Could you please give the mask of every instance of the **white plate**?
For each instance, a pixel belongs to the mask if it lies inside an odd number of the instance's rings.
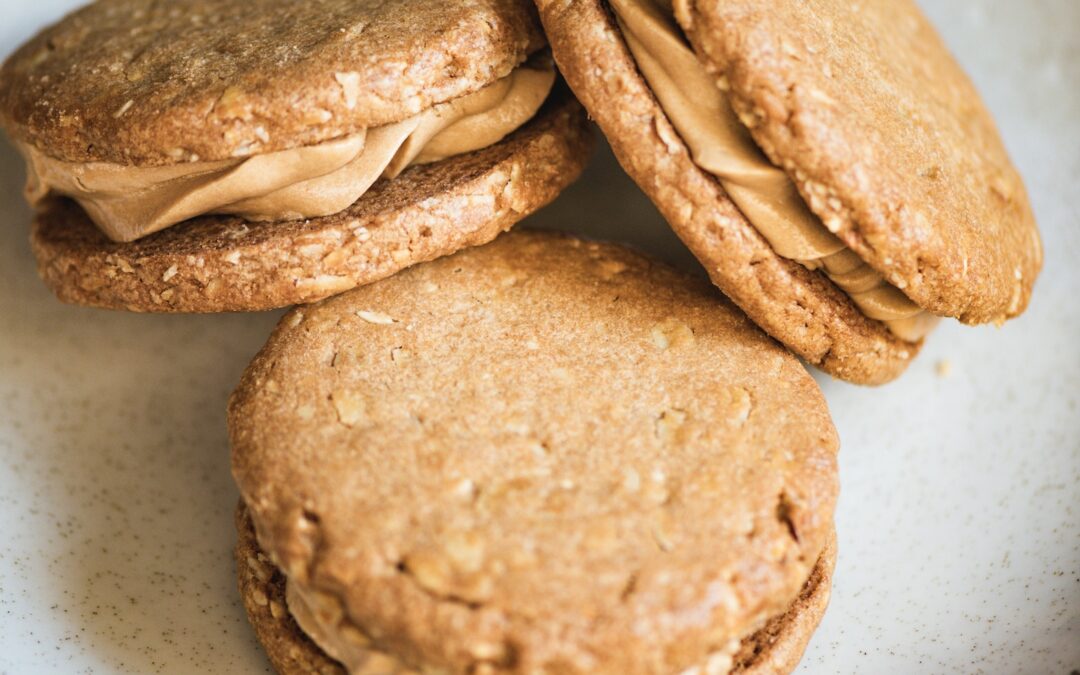
[[[1068,673],[1080,664],[1080,154],[1080,4],[1072,0],[952,0],[924,4],[984,93],[1033,194],[1046,246],[1046,265],[1028,314],[1000,329],[946,325],[934,334],[925,352],[900,381],[881,389],[858,389],[819,376],[841,435],[843,493],[838,515],[841,551],[831,609],[805,657],[800,673]],[[61,306],[37,281],[26,237],[29,214],[20,197],[22,166],[10,146],[0,141],[0,592],[0,673],[96,672],[233,674],[268,670],[237,601],[231,556],[236,493],[229,476],[223,405],[243,367],[268,335],[278,315],[140,316]],[[629,241],[684,266],[694,263],[604,150],[583,181],[533,222]],[[1,0],[0,54],[8,51],[75,3],[66,0]]]

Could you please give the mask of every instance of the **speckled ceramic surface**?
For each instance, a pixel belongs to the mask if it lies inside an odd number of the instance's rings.
[[[820,377],[842,439],[842,496],[837,520],[841,550],[831,607],[804,660],[800,673],[1067,673],[1080,667],[1080,267],[1080,39],[1080,4],[1070,0],[928,0],[923,4],[980,86],[1033,195],[1046,246],[1046,267],[1027,315],[1001,329],[945,325],[903,379],[879,391],[852,387]],[[260,673],[269,670],[239,607],[232,566],[234,489],[229,474],[223,410],[227,394],[278,318],[276,314],[198,317],[135,316],[60,306],[37,280],[26,237],[29,214],[20,197],[22,167],[10,146],[0,141],[0,656],[0,673]],[[604,151],[581,183],[532,222],[552,226],[586,223],[585,234],[627,240],[687,267],[692,260]],[[0,0],[0,55],[75,4],[69,0]]]

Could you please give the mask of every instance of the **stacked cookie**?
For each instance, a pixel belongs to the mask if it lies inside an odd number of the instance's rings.
[[[31,239],[43,279],[65,301],[101,307],[160,312],[251,311],[313,301],[392,274],[410,265],[488,241],[555,197],[583,168],[590,140],[579,105],[561,89],[553,91],[555,70],[530,7],[516,0],[453,4],[420,2],[359,3],[349,0],[323,3],[188,1],[178,4],[132,0],[94,3],[43,32],[13,55],[0,74],[3,120],[28,164],[28,199],[39,208]]]
[[[710,287],[615,246],[521,231],[486,246],[408,270],[385,281],[289,313],[246,373],[229,406],[234,473],[243,494],[241,572],[249,613],[279,672],[308,672],[321,651],[354,672],[682,672],[693,667],[709,673],[795,664],[825,605],[832,568],[832,513],[836,495],[836,435],[819,389],[798,362],[717,297]],[[275,598],[296,621],[276,621],[261,598]],[[781,624],[771,634],[757,635],[769,621]],[[258,578],[276,567],[280,577]]]
[[[769,3],[627,0],[567,2],[479,0],[458,3],[256,0],[100,0],[27,42],[0,70],[0,118],[28,164],[27,196],[37,209],[31,240],[43,280],[66,302],[143,312],[253,311],[294,305],[248,369],[228,406],[233,471],[239,490],[237,564],[242,599],[260,641],[280,673],[786,673],[794,669],[828,602],[836,556],[837,436],[822,394],[795,355],[853,383],[880,384],[901,374],[941,315],[972,323],[1004,321],[1024,311],[1041,264],[1039,237],[1024,189],[977,94],[910,1]],[[591,141],[586,109],[625,167],[703,264],[716,287],[617,246],[531,231],[496,236],[552,200],[582,172]]]
[[[553,51],[567,80],[606,135],[625,170],[652,199],[719,288],[765,330],[805,360],[840,378],[860,384],[882,384],[898,376],[915,356],[939,316],[954,317],[968,323],[1004,322],[1025,310],[1043,260],[1040,239],[1026,191],[977,92],[913,2],[818,0],[812,2],[593,0],[571,3],[537,0]]]

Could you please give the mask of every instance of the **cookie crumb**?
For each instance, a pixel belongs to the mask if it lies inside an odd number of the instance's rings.
[[[655,325],[650,334],[653,344],[662,351],[672,347],[692,346],[695,340],[693,330],[685,323],[670,316],[662,322]]]
[[[397,322],[391,316],[377,312],[364,310],[360,310],[355,313],[359,318],[366,322],[377,325],[391,325]]]
[[[331,399],[337,413],[339,421],[344,425],[348,427],[355,427],[367,418],[367,407],[363,399],[349,392],[342,390],[337,390],[331,394]]]
[[[334,76],[342,90],[342,94],[347,108],[351,110],[355,108],[359,98],[361,77],[360,73],[356,72],[337,72]]]
[[[134,100],[129,100],[114,113],[113,118],[118,119],[125,115],[131,108],[134,104]]]
[[[628,266],[626,263],[618,260],[607,259],[599,261],[596,268],[598,275],[602,279],[606,281],[610,281],[627,270]]]
[[[953,372],[953,365],[951,361],[947,359],[943,359],[938,361],[935,368],[938,377],[945,378],[950,377]]]

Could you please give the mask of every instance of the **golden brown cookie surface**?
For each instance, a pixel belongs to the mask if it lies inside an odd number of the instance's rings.
[[[799,363],[729,306],[711,287],[615,246],[520,231],[289,314],[249,369],[229,404],[233,470],[266,552],[296,584],[341,604],[349,626],[412,667],[494,668],[496,672],[676,672],[720,655],[793,603],[830,538],[836,491],[836,436],[820,391]]]
[[[779,675],[793,672],[801,660],[811,637],[823,618],[831,596],[832,581],[837,559],[837,543],[834,535],[822,554],[799,596],[785,613],[771,619],[760,629],[740,644],[740,648],[734,659],[733,675]]]
[[[249,619],[272,664],[281,675],[345,675],[344,667],[330,658],[304,634],[289,612],[286,597],[286,578],[259,547],[249,515],[241,502],[236,514],[238,541],[235,552],[239,590]],[[823,552],[799,596],[788,611],[774,618],[741,644],[731,672],[741,675],[774,675],[791,672],[797,665],[812,633],[820,622],[829,600],[833,571],[836,560],[835,542],[831,542]],[[370,663],[374,672],[380,668],[383,675],[399,671],[409,672],[407,667],[384,654],[372,652]]]
[[[1043,259],[1040,238],[1023,181],[1011,163],[990,114],[968,78],[913,0],[779,2],[684,0],[678,17],[700,57],[730,89],[732,103],[770,158],[792,175],[810,207],[854,251],[924,309],[971,323],[1002,321],[1020,314],[1026,307]]]
[[[71,14],[33,39],[11,57],[0,72],[0,116],[13,135],[60,159],[144,165],[167,164],[194,157],[207,161],[310,145],[404,118],[490,83],[507,73],[545,43],[529,6],[517,0],[471,0],[459,2],[348,0],[297,3],[292,0],[102,0]]]
[[[430,165],[414,167],[391,181],[380,181],[352,207],[341,213],[311,220],[276,223],[248,223],[230,216],[208,216],[188,221],[132,243],[116,243],[107,239],[75,204],[60,200],[36,217],[31,241],[43,279],[62,300],[78,304],[150,312],[254,311],[313,301],[395,273],[411,264],[486,242],[556,197],[584,168],[592,141],[579,105],[558,93],[539,116],[496,145]]]

